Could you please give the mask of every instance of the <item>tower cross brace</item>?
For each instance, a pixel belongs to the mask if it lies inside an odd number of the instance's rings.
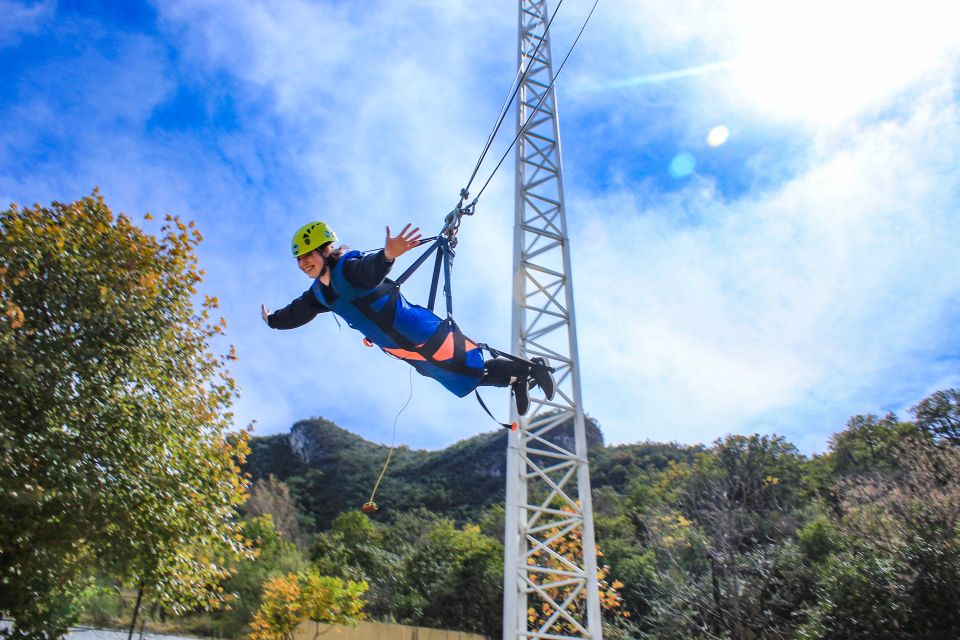
[[[509,436],[505,525],[504,609],[503,640],[524,640],[528,638],[602,640],[596,551],[590,487],[585,420],[582,406],[568,232],[564,199],[560,138],[546,0],[519,0],[518,65],[526,71],[518,93],[517,132],[521,131],[516,149],[512,330],[513,352],[525,357],[543,356],[556,368],[557,392],[550,402],[536,390],[531,393],[531,409],[525,417],[512,416],[521,426]]]

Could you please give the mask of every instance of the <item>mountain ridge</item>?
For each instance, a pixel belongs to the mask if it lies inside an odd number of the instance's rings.
[[[287,434],[254,437],[244,470],[256,481],[273,476],[287,484],[310,528],[325,530],[339,513],[359,507],[368,500],[391,447],[369,441],[321,417],[297,421]],[[377,492],[376,501],[380,507],[376,519],[389,520],[398,514],[419,508],[462,522],[475,522],[486,509],[503,504],[505,487],[507,430],[498,430],[474,435],[439,450],[420,450],[402,446],[394,448],[389,468]],[[621,492],[637,470],[646,466],[664,468],[671,459],[685,459],[702,448],[652,443],[607,447],[597,421],[587,417],[586,428],[594,491],[603,486],[610,486]],[[551,431],[552,440],[572,449],[572,420]]]

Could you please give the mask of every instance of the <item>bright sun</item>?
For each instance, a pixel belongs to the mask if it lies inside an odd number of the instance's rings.
[[[953,0],[807,0],[801,3],[772,0],[746,0],[737,5],[743,34],[742,53],[734,66],[737,89],[742,97],[772,115],[824,121],[836,121],[856,114],[907,86],[922,75],[931,72],[957,54],[958,37],[955,25],[960,24],[960,2]]]

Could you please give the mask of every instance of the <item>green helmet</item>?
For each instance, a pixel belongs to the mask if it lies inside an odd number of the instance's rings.
[[[308,223],[297,230],[292,239],[292,252],[294,257],[298,258],[328,243],[337,241],[336,234],[324,222],[317,221]]]

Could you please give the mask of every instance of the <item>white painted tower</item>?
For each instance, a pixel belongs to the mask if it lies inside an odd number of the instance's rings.
[[[556,369],[557,393],[551,402],[532,389],[530,412],[520,420],[520,430],[510,433],[507,463],[503,640],[586,638],[600,640],[602,635],[585,423],[582,403],[567,224],[565,211],[559,128],[546,0],[519,0],[519,66],[528,70],[519,89],[517,131],[527,123],[517,142],[516,165],[512,331],[513,352],[524,357],[544,356]],[[557,552],[556,541],[578,539],[582,542],[572,557]],[[528,617],[528,608],[537,611],[543,622],[535,625]]]

